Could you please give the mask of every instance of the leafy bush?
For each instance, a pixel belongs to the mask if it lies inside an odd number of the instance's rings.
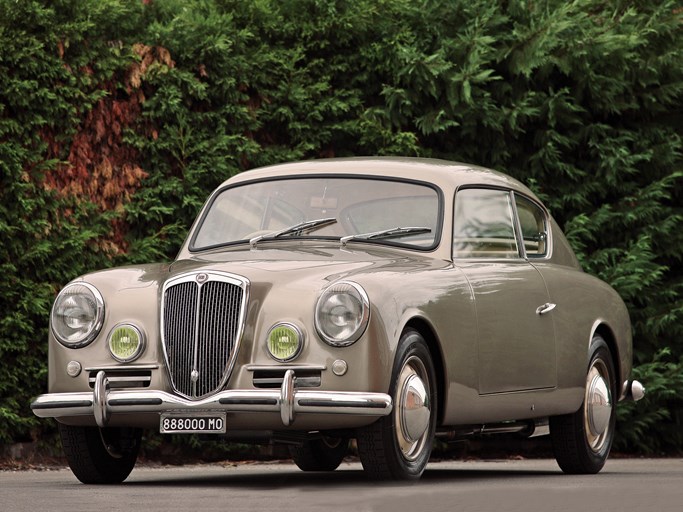
[[[50,304],[60,286],[82,272],[107,266],[172,258],[208,192],[227,177],[257,166],[315,157],[398,154],[439,157],[476,163],[504,170],[526,183],[545,200],[571,240],[585,269],[613,284],[627,303],[633,320],[636,374],[650,390],[644,403],[620,406],[620,450],[682,451],[683,372],[682,181],[683,12],[675,1],[598,3],[592,0],[531,2],[368,0],[257,0],[251,3],[232,0],[61,0],[52,2],[0,0],[0,232],[3,236],[0,287],[0,358],[0,443],[35,437],[48,425],[33,418],[26,404],[45,388],[46,332]]]

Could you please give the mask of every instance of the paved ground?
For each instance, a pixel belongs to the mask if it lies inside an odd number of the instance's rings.
[[[416,483],[377,483],[366,480],[358,463],[344,463],[335,473],[302,473],[292,464],[214,465],[136,468],[124,484],[116,486],[90,486],[80,484],[69,470],[0,472],[0,511],[143,511],[147,512],[176,510],[201,511],[315,512],[343,510],[363,512],[515,511],[648,512],[683,511],[683,459],[612,459],[598,476],[564,476],[552,460],[495,461],[491,462],[439,462],[430,464],[422,480]]]

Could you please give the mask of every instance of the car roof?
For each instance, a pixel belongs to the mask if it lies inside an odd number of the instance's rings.
[[[377,176],[419,180],[434,184],[445,190],[458,188],[471,185],[482,185],[507,188],[519,191],[537,200],[536,196],[521,182],[503,173],[475,165],[436,159],[401,157],[355,157],[347,158],[320,159],[273,165],[243,172],[225,182],[222,186],[256,180],[296,175],[317,175],[324,174]]]

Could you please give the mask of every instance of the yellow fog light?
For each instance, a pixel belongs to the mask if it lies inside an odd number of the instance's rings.
[[[290,361],[298,356],[303,346],[303,333],[294,325],[286,323],[281,323],[272,327],[267,336],[267,347],[270,354],[274,359],[281,361]]]
[[[144,346],[144,337],[141,331],[135,326],[128,324],[120,324],[115,327],[109,335],[109,339],[108,344],[111,355],[117,360],[121,362],[128,362],[137,359],[142,353]]]

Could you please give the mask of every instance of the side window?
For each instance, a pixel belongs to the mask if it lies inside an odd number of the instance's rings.
[[[527,257],[542,257],[548,254],[548,233],[546,217],[542,209],[537,205],[531,201],[521,196],[515,195],[515,199],[522,235],[525,250]]]
[[[453,250],[455,258],[520,258],[514,229],[513,212],[510,195],[507,191],[484,189],[463,189],[456,194],[455,203]]]

